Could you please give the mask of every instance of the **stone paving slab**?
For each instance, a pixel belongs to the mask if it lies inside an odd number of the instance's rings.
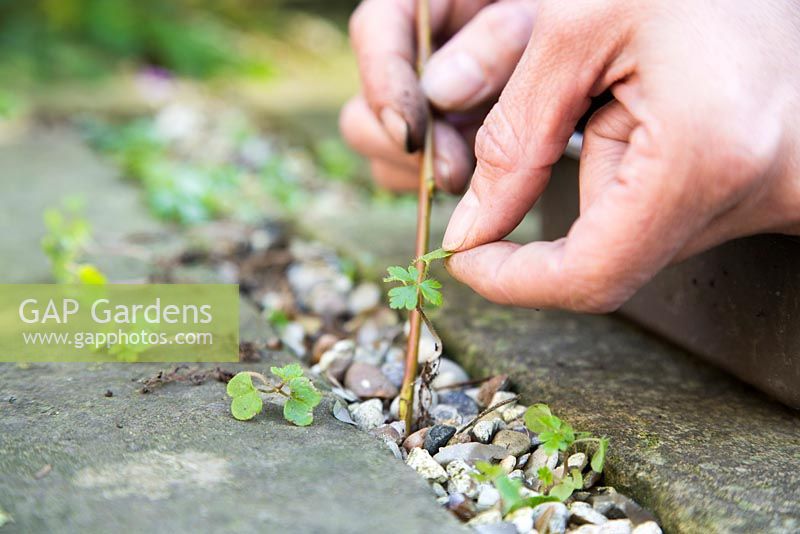
[[[617,317],[515,309],[493,305],[441,273],[446,306],[432,316],[449,355],[464,365],[474,378],[508,372],[525,403],[546,402],[578,428],[610,436],[613,444],[607,465],[607,480],[656,512],[668,532],[692,533],[763,532],[783,533],[800,531],[800,414],[773,401],[735,379]],[[366,274],[380,273],[389,264],[408,261],[414,225],[414,210],[382,210],[374,206],[348,206],[343,214],[316,208],[307,210],[304,227],[355,258],[382,258],[383,264],[365,263]],[[434,218],[432,249],[438,245],[448,213],[446,205]],[[536,224],[528,224],[527,236],[535,235]]]
[[[455,519],[436,505],[433,495],[421,477],[396,459],[374,438],[332,418],[329,397],[315,410],[315,424],[306,428],[296,428],[283,420],[280,406],[270,406],[253,422],[238,422],[230,416],[224,384],[213,381],[202,385],[170,384],[147,394],[139,394],[136,379],[152,375],[163,367],[153,364],[47,364],[22,368],[12,364],[0,364],[0,503],[16,522],[0,528],[0,532],[245,532],[465,532]],[[268,364],[246,365],[247,369],[268,372]],[[39,480],[34,475],[47,464],[53,469]],[[245,369],[241,364],[224,364],[225,370]],[[289,361],[287,356],[274,354],[275,362]],[[104,397],[106,390],[112,390],[114,397]]]
[[[201,385],[171,384],[144,396],[137,380],[167,368],[152,364],[0,364],[0,507],[15,520],[0,528],[0,532],[236,532],[240,531],[346,533],[389,532],[418,533],[467,531],[448,513],[439,507],[425,482],[373,438],[331,417],[329,396],[315,411],[315,423],[303,429],[284,422],[280,407],[273,406],[252,422],[238,422],[230,416],[224,384],[214,381]],[[42,211],[70,193],[80,193],[87,201],[87,215],[100,240],[112,243],[133,232],[163,236],[156,245],[168,247],[173,232],[150,218],[135,187],[122,181],[110,164],[96,157],[70,132],[37,132],[0,146],[0,282],[36,282],[49,280],[49,267],[39,249]],[[253,308],[242,304],[241,340],[263,341],[272,335]],[[151,267],[145,263],[109,261],[100,266],[115,279],[142,277]],[[223,364],[224,369],[268,371],[269,364],[289,362],[289,356],[273,351],[268,362],[247,365]],[[48,464],[52,469],[38,480],[36,476]]]

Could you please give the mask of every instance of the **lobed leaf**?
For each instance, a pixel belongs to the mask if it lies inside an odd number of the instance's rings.
[[[412,266],[407,269],[399,266],[392,266],[387,268],[388,276],[383,279],[384,282],[400,282],[404,284],[412,284],[416,283],[420,272],[414,267]]]
[[[426,279],[419,285],[419,289],[424,299],[434,306],[441,306],[443,300],[441,292],[439,290],[442,286],[440,282],[434,279]]]
[[[388,293],[390,299],[389,304],[391,309],[402,309],[413,310],[417,307],[418,301],[418,294],[416,285],[412,285],[410,286],[400,286],[390,289]]]

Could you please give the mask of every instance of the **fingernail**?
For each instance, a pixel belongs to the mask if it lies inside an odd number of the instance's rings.
[[[438,106],[444,108],[450,108],[464,105],[471,102],[487,84],[485,74],[477,61],[470,55],[464,52],[457,52],[451,54],[432,58],[422,75],[421,85],[427,97]]]
[[[387,107],[380,112],[380,119],[384,128],[387,132],[392,140],[400,146],[405,148],[408,144],[408,133],[409,129],[408,125],[401,115],[392,109]]]
[[[454,251],[459,249],[464,243],[477,217],[479,208],[479,202],[477,197],[470,188],[462,198],[452,214],[442,242],[442,247],[446,250]]]

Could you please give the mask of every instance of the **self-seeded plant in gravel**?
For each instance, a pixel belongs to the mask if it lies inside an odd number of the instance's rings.
[[[417,358],[419,349],[421,322],[425,321],[435,338],[437,337],[431,323],[424,314],[423,307],[427,304],[435,307],[441,306],[443,299],[440,291],[441,285],[439,281],[428,276],[431,263],[448,257],[453,253],[442,248],[422,254],[406,268],[399,266],[392,266],[387,269],[388,275],[383,282],[402,284],[389,290],[390,307],[399,310],[404,309],[410,311],[409,321],[410,327],[406,357],[406,366],[400,394],[400,417],[409,429],[413,428],[413,410],[408,408],[413,405],[414,388],[417,372]],[[423,371],[423,375],[435,375],[437,366]],[[438,343],[440,350],[442,344]]]
[[[520,480],[510,478],[500,465],[481,461],[477,461],[475,466],[479,473],[472,473],[473,478],[480,482],[487,482],[493,484],[500,495],[503,508],[503,516],[521,507],[528,506],[532,508],[546,502],[556,502],[562,499],[556,496],[548,495],[541,495],[524,497],[521,491],[522,483]]]
[[[276,394],[286,398],[283,408],[283,412],[285,419],[298,426],[307,426],[313,422],[313,409],[321,402],[321,395],[310,380],[303,375],[303,371],[300,365],[295,362],[282,367],[271,367],[270,371],[279,380],[271,380],[259,373],[250,371],[241,372],[237,374],[227,383],[227,394],[232,397],[231,408],[231,413],[237,420],[250,420],[263,410],[262,394]],[[254,377],[265,387],[257,387],[253,382]]]
[[[609,444],[609,440],[604,437],[598,438],[587,432],[575,432],[571,426],[553,414],[548,406],[540,403],[530,406],[524,415],[525,426],[531,431],[537,434],[544,452],[550,455],[561,451],[564,455],[565,468],[563,478],[557,478],[551,469],[546,466],[541,467],[537,472],[537,476],[544,486],[550,488],[548,495],[563,501],[570,497],[574,491],[581,489],[583,485],[583,476],[579,469],[573,469],[566,473],[566,461],[569,456],[569,452],[576,444],[583,443],[592,445],[594,449],[591,455],[590,468],[596,473],[602,473]]]

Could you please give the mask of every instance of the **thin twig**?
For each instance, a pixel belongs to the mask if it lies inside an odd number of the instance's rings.
[[[419,258],[427,252],[429,238],[431,203],[434,187],[434,172],[433,121],[430,109],[426,103],[426,127],[423,152],[420,164],[415,257]],[[410,327],[406,353],[406,365],[400,397],[400,418],[404,420],[409,433],[413,427],[413,410],[414,384],[416,377],[422,317],[419,307],[411,311],[409,319]],[[417,0],[417,69],[420,74],[431,53],[431,38],[429,0]],[[416,266],[419,271],[418,285],[423,282],[424,264],[419,260]],[[417,299],[421,304],[421,296],[418,292]]]
[[[476,416],[469,422],[458,430],[457,430],[456,434],[461,434],[472,427],[478,420],[487,415],[493,411],[505,405],[509,404],[518,400],[520,396],[516,395],[514,397],[507,399],[487,408],[481,412]]]
[[[459,382],[433,388],[437,391],[447,390],[454,389],[458,389],[471,386],[475,386],[483,383],[494,377],[490,376],[491,377],[487,377]]]

